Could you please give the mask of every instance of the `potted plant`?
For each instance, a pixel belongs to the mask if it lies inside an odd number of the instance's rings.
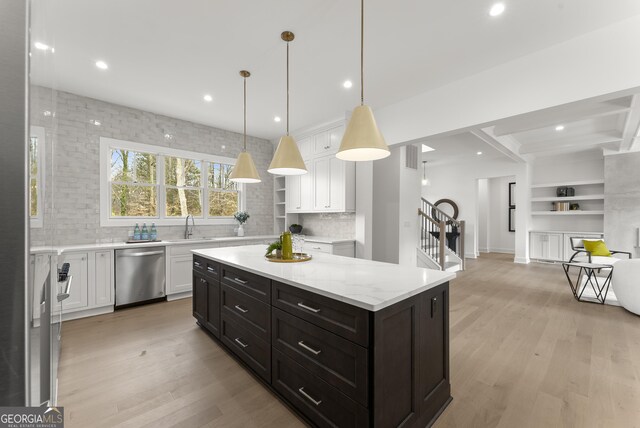
[[[271,255],[274,250],[276,251],[276,255],[277,259],[282,257],[281,251],[282,247],[281,241],[273,241],[268,247],[265,256]]]
[[[294,224],[296,223],[290,225],[289,230],[292,234],[299,234],[302,232],[303,226],[298,224]]]
[[[237,236],[241,237],[244,236],[244,230],[243,226],[247,221],[250,217],[249,213],[245,211],[238,211],[234,214],[234,218],[239,224],[237,231]]]

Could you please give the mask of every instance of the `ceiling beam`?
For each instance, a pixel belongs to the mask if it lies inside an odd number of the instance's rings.
[[[475,136],[495,149],[513,160],[520,163],[525,163],[531,160],[527,157],[522,155],[520,150],[522,145],[512,136],[504,136],[500,137],[495,135],[493,131],[494,127],[488,127],[486,128],[473,130],[469,131]]]
[[[520,154],[535,154],[547,152],[555,152],[570,149],[577,149],[590,148],[596,146],[611,148],[618,145],[623,140],[618,131],[611,131],[609,132],[603,132],[592,134],[588,136],[582,136],[569,138],[557,139],[539,142],[534,144],[523,145],[520,150]]]
[[[638,142],[638,134],[640,130],[640,95],[633,95],[631,103],[631,108],[627,114],[626,120],[622,134],[622,142],[620,146],[620,151],[623,152],[631,151]]]
[[[497,137],[506,135],[524,132],[547,127],[553,127],[559,124],[563,124],[600,117],[625,113],[631,110],[627,102],[628,98],[624,98],[607,102],[592,104],[588,104],[572,107],[562,106],[546,109],[542,111],[518,116],[505,120],[501,123],[495,126],[494,133]]]

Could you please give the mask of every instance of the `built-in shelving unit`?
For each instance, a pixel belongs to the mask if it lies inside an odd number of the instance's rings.
[[[286,201],[285,180],[285,176],[275,176],[274,179],[274,233],[279,234],[286,229]]]
[[[590,180],[569,180],[534,184],[530,186],[531,200],[532,230],[581,230],[585,232],[602,232],[604,225],[604,178],[595,178]],[[565,211],[554,210],[554,205],[565,202],[571,205],[576,204],[580,205],[577,209]],[[571,196],[557,196],[558,187],[569,187],[575,189],[575,194]]]

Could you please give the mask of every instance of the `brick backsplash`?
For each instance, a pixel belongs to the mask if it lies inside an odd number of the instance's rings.
[[[311,213],[309,214],[299,214],[299,222],[303,227],[303,233],[309,235],[336,238],[355,238],[355,213]]]
[[[117,242],[127,239],[128,227],[100,227],[99,206],[99,137],[106,137],[236,158],[242,147],[242,135],[237,133],[135,109],[44,87],[31,86],[31,125],[45,127],[47,144],[45,168],[44,227],[31,229],[31,246]],[[248,136],[247,148],[251,153],[263,182],[246,186],[246,205],[251,217],[245,227],[246,235],[273,234],[273,179],[266,171],[273,153],[273,147],[270,141]],[[235,225],[198,226],[196,219],[195,236],[221,237],[234,235]],[[160,239],[175,239],[183,236],[184,226],[158,226],[158,232]],[[165,132],[174,135],[170,141],[164,138]],[[92,125],[91,120],[100,120],[101,126]],[[44,116],[44,110],[52,111],[51,115]]]

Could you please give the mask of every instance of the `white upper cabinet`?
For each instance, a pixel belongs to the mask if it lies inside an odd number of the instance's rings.
[[[350,212],[355,211],[355,164],[337,159],[335,155],[339,148],[344,131],[344,125],[339,125],[300,139],[298,145],[309,173],[301,176],[287,176],[286,181],[286,213],[335,212]]]

